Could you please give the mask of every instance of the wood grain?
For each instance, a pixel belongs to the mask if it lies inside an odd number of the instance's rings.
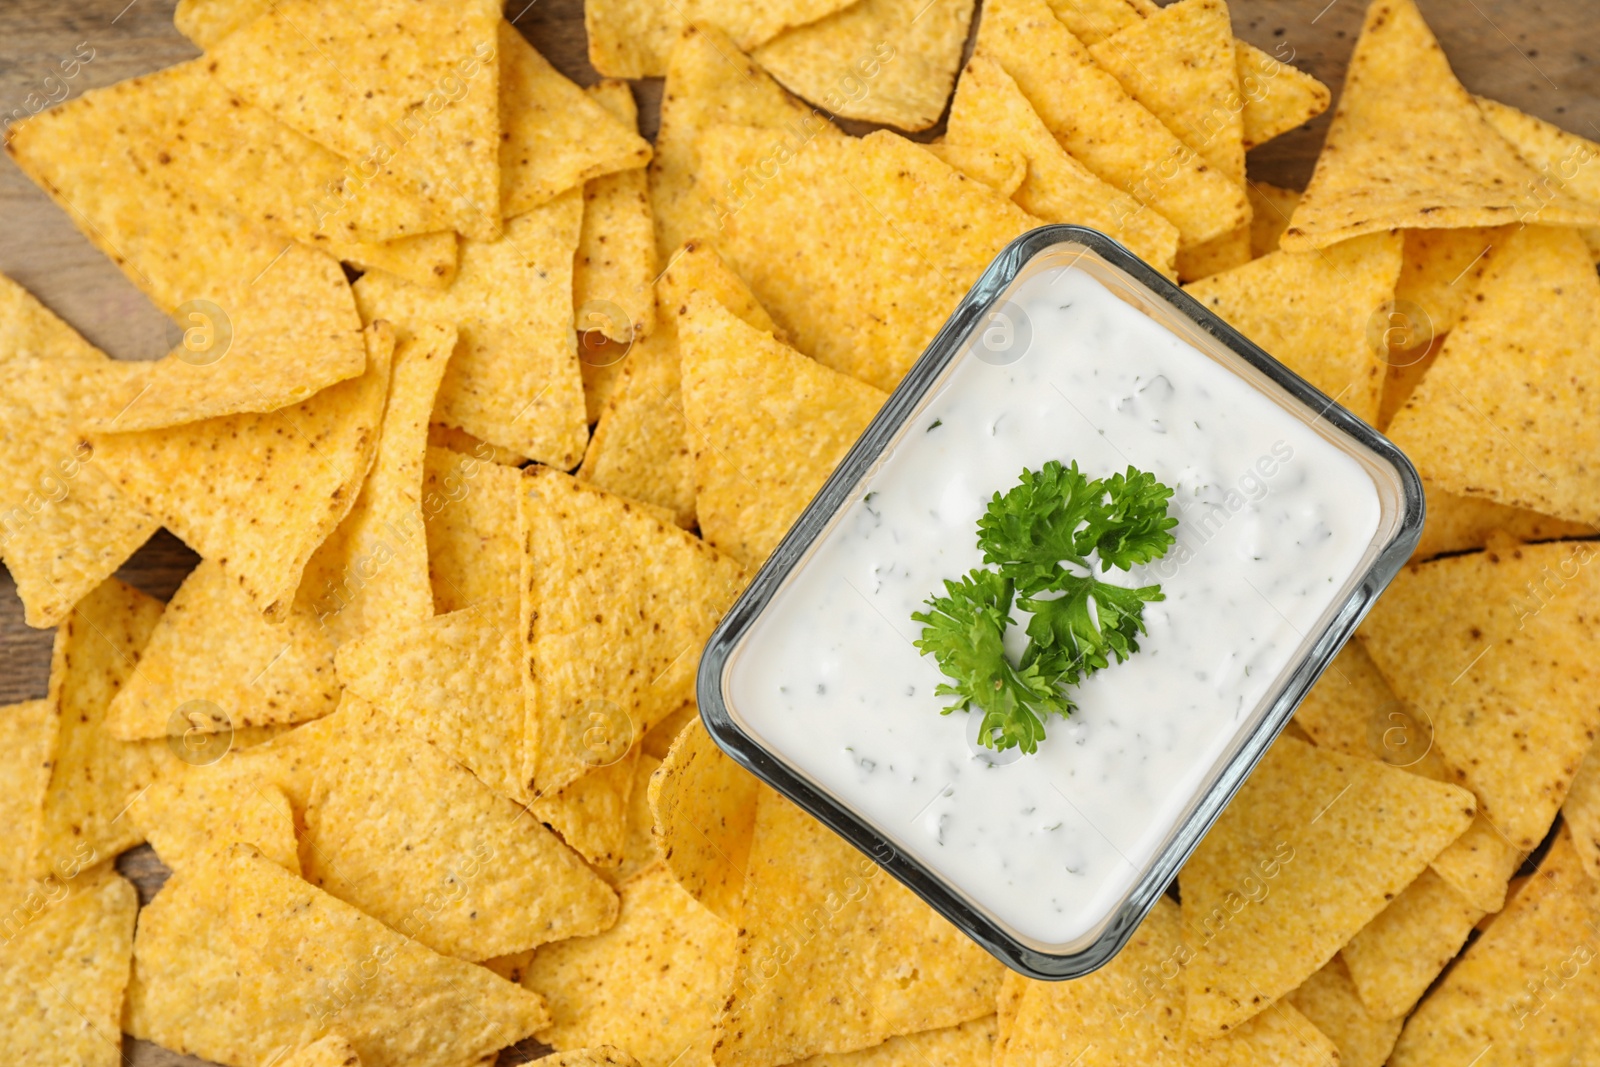
[[[1586,136],[1600,140],[1600,30],[1589,0],[1419,0],[1458,74],[1470,90],[1499,99]],[[0,163],[0,270],[19,281],[98,346],[119,359],[149,359],[160,355],[170,346],[170,323],[78,232],[63,214],[7,160]],[[58,61],[86,44],[94,56],[65,87],[70,96],[193,57],[198,52],[170,24],[174,0],[5,0],[0,6],[0,122],[46,93],[62,94],[52,77]],[[1234,0],[1232,11],[1237,35],[1311,72],[1337,90],[1366,5],[1359,0]],[[52,633],[27,629],[10,577],[0,569],[0,704],[40,696],[46,692]],[[506,15],[565,74],[584,85],[599,78],[587,62],[581,0],[511,0]],[[1326,116],[1251,153],[1251,177],[1299,189],[1308,179],[1328,123]],[[153,596],[170,597],[197,557],[174,537],[162,530],[118,574]],[[123,855],[118,866],[137,883],[146,902],[168,873],[147,846]],[[171,1067],[202,1062],[129,1040],[123,1052],[131,1067]],[[645,134],[654,135],[661,89],[659,80],[635,83]],[[503,1056],[501,1063],[521,1063],[543,1051],[530,1041]],[[852,133],[869,128],[852,122]]]

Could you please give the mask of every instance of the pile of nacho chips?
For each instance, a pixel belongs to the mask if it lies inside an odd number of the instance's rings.
[[[81,96],[11,128],[7,152],[175,323],[173,352],[152,364],[110,360],[11,281],[0,279],[0,550],[34,626],[57,628],[47,696],[1,710],[1,1047],[13,1062],[116,1065],[123,1032],[229,1067],[469,1067],[529,1038],[555,1049],[553,1067],[858,1067],[1103,1064],[1574,1064],[1595,1062],[1600,864],[1600,588],[1592,538],[1600,524],[1600,146],[1463,89],[1410,0],[1374,0],[1316,174],[1303,194],[1247,181],[1245,153],[1329,106],[1321,83],[1236,38],[1223,0],[762,0],[588,0],[590,59],[610,78],[667,77],[658,139],[645,142],[626,82],[578,88],[529,46],[491,1],[180,0],[176,20],[204,57]],[[1396,581],[1119,957],[1084,980],[1048,985],[1010,974],[877,866],[723,755],[698,720],[692,680],[706,638],[983,268],[1009,240],[1047,221],[1104,230],[1415,457],[1430,510],[1416,563]],[[111,576],[162,525],[203,558],[166,605]],[[172,874],[144,907],[112,861],[144,842]],[[942,134],[922,144],[889,129],[849,136],[832,115]]]

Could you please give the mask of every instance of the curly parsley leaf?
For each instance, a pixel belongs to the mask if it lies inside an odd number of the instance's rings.
[[[1084,577],[1069,577],[1061,588],[1062,595],[1054,598],[1023,598],[1017,606],[1033,614],[1026,629],[1031,642],[1023,662],[1057,678],[1066,685],[1076,684],[1085,676],[1108,666],[1112,657],[1120,663],[1138,650],[1137,635],[1145,632],[1142,611],[1144,603],[1165,599],[1158,584],[1133,589]]]
[[[1168,502],[1173,495],[1173,490],[1157,481],[1154,475],[1129,466],[1125,474],[1115,474],[1103,482],[1108,502],[1079,538],[1080,547],[1092,538],[1092,548],[1101,560],[1103,571],[1115,567],[1127,571],[1132,565],[1148,563],[1163,556],[1176,539],[1168,531],[1177,525],[1178,519],[1167,514]]]
[[[924,625],[921,639],[914,643],[922,653],[933,655],[942,673],[951,681],[938,687],[935,693],[957,699],[942,712],[980,710],[984,713],[979,729],[979,742],[998,751],[1018,747],[1031,754],[1044,737],[1044,720],[1054,713],[1066,718],[1074,705],[1038,666],[1017,667],[1004,651],[1003,640],[1006,626],[1015,623],[1009,614],[1013,593],[1012,583],[992,570],[975,569],[958,581],[944,580],[946,595],[928,599],[929,611],[913,613],[912,619]]]

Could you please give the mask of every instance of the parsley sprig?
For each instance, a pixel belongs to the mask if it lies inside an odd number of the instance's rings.
[[[1063,688],[1138,651],[1137,635],[1144,633],[1143,604],[1164,599],[1159,584],[1131,588],[1095,577],[1096,560],[1102,574],[1159,559],[1176,540],[1169,532],[1178,522],[1166,512],[1173,491],[1150,474],[1130,467],[1126,472],[1091,481],[1077,466],[1050,461],[1037,471],[1024,470],[1018,484],[1006,493],[996,493],[978,524],[978,545],[991,569],[976,568],[958,581],[945,580],[945,595],[928,598],[928,610],[911,616],[924,627],[917,648],[933,657],[949,680],[935,692],[957,699],[942,712],[981,710],[979,742],[998,751],[1020,746],[1024,753],[1035,753],[1050,715],[1068,716],[1075,707]],[[1026,648],[1017,664],[1005,653],[1004,638],[1014,599],[1016,606],[1031,613]]]

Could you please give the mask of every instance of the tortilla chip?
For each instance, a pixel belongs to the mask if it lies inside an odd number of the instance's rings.
[[[822,19],[787,31],[752,52],[752,57],[790,91],[837,116],[918,131],[935,125],[943,113],[961,61],[975,6],[974,0],[862,0]]]
[[[1086,45],[1094,45],[1123,29],[1136,24],[1143,18],[1161,10],[1153,4],[1146,10],[1139,8],[1125,0],[1047,0],[1053,13]]]
[[[1062,148],[1009,74],[995,60],[977,54],[964,69],[951,110],[947,136],[956,143],[1023,153],[1026,161],[1026,178],[1011,196],[1024,209],[1044,221],[1081,224],[1095,228],[1122,242],[1136,255],[1172,278],[1179,237],[1177,228],[1159,214],[1096,177]]]
[[[679,735],[693,723],[699,720],[699,709],[692,699],[671,713],[648,731],[643,742],[642,751],[648,756],[653,756],[659,760],[664,759]]]
[[[1287,1001],[1338,1046],[1340,1067],[1382,1067],[1399,1034],[1402,1024],[1402,1019],[1374,1016],[1361,1001],[1349,974],[1339,956],[1335,958],[1286,997]]]
[[[1005,197],[1012,197],[1028,176],[1028,159],[1020,152],[1008,149],[982,147],[971,144],[954,144],[941,142],[920,145],[923,149],[964,175],[990,187],[999,195]]]
[[[1185,291],[1359,418],[1371,422],[1377,419],[1385,376],[1385,355],[1370,337],[1370,320],[1390,302],[1401,267],[1402,238],[1395,234],[1375,234],[1312,254],[1276,251],[1240,267],[1189,285]]]
[[[543,1064],[547,1067],[640,1067],[638,1061],[628,1054],[610,1046],[602,1046],[594,1049],[582,1049],[552,1054],[530,1062],[536,1064]]]
[[[996,1004],[996,1034],[993,1055],[994,1067],[1003,1067],[1015,1022],[1030,983],[1017,972],[1008,969],[1003,976]]]
[[[335,1031],[299,1049],[277,1062],[276,1067],[361,1067],[360,1057],[352,1045],[340,1034]]]
[[[1196,955],[1185,971],[1188,1028],[1199,1038],[1209,1038],[1231,1030],[1309,978],[1470,823],[1476,805],[1467,791],[1365,760],[1281,737],[1271,748],[1184,867],[1179,879],[1186,941]],[[1391,832],[1396,824],[1408,827],[1404,836]]]
[[[695,294],[678,320],[684,412],[695,463],[697,516],[706,542],[753,568],[764,561],[888,397],[882,391],[820,365],[738,319],[706,294]]]
[[[716,1064],[768,1067],[823,1053],[849,1052],[881,1043],[891,1037],[950,1026],[992,1014],[1003,967],[863,854],[778,794],[764,787],[760,792],[744,890],[743,909],[730,992],[713,1053]]]
[[[337,1025],[367,1065],[454,1065],[476,1062],[545,1025],[549,1017],[537,997],[475,965],[443,956],[385,927],[381,922],[297,879],[246,846],[237,846],[223,868],[239,976],[239,1007],[262,1043],[298,1048],[327,1030],[329,1014],[337,1013]],[[407,1019],[426,1018],[427,1026],[403,1025]],[[320,976],[316,984],[306,982],[308,972]]]
[[[1249,210],[1242,186],[1210,166],[1122,88],[1115,77],[1095,64],[1087,48],[1053,15],[1043,0],[997,0],[987,5],[978,32],[978,51],[1000,64],[1010,74],[1064,148],[1097,177],[1136,198],[1178,226],[1184,248],[1220,236],[1249,221]]]
[[[564,469],[577,464],[586,440],[582,387],[572,323],[572,266],[582,218],[582,196],[572,189],[539,208],[507,220],[503,239],[488,242],[463,239],[458,277],[446,293],[409,285],[380,271],[367,274],[353,287],[365,321],[386,319],[409,328],[431,321],[454,324],[461,341],[446,371],[433,416],[434,421],[456,426],[492,444]]]
[[[1517,232],[1485,256],[1488,261],[1468,312],[1446,338],[1432,367],[1391,424],[1389,434],[1431,482],[1445,490],[1588,524],[1600,521],[1600,413],[1585,386],[1595,358],[1588,325],[1600,317],[1600,278],[1575,231],[1533,226]]]
[[[336,739],[321,756],[305,815],[307,880],[436,951],[465,959],[483,959],[605,929],[616,919],[616,896],[576,855],[518,805],[498,795],[434,746],[400,733],[390,719],[358,697],[347,696],[338,717]]]
[[[1177,905],[1162,897],[1138,927],[1125,948],[1102,969],[1076,981],[1052,983],[1007,977],[1017,996],[1005,1041],[1004,1067],[1044,1067],[1067,1063],[1089,1067],[1135,1064],[1169,1067],[1258,1063],[1331,1067],[1336,1058],[1335,1045],[1286,1002],[1275,1003],[1232,1033],[1204,1043],[1186,1036],[1182,973],[1189,953],[1184,944],[1182,922]]]
[[[689,723],[676,738],[662,763],[662,772],[650,782],[650,808],[654,815],[655,839],[669,869],[682,887],[708,909],[730,923],[738,923],[757,805],[758,781],[719,748],[698,720]]]
[[[1460,320],[1493,246],[1503,245],[1513,231],[1510,227],[1471,227],[1462,229],[1405,231],[1404,264],[1394,292],[1398,310],[1419,320],[1406,323],[1404,344],[1391,343],[1391,348],[1412,349],[1429,344],[1436,336],[1449,332]]]
[[[154,532],[159,523],[123,498],[94,460],[93,449],[81,438],[76,425],[117,390],[131,368],[108,359],[10,279],[0,275],[0,446],[7,460],[0,468],[0,552],[22,598],[27,625],[40,628],[54,626],[67,616],[73,605],[120,566]]]
[[[234,754],[210,764],[185,766],[165,775],[130,804],[129,813],[165,865],[175,870],[217,862],[233,844],[244,843],[254,846],[273,862],[296,875],[300,873],[294,814],[285,792],[267,779],[263,760]]]
[[[585,185],[583,223],[573,274],[575,325],[580,332],[596,332],[625,346],[653,329],[655,316],[654,282],[657,274],[654,225],[647,179],[641,158],[640,167],[592,179]],[[630,130],[637,126],[637,111],[630,88],[624,82],[608,81],[588,88],[589,97]],[[627,352],[626,346],[608,361],[615,366]]]
[[[436,422],[429,425],[429,445],[512,467],[520,467],[527,463],[527,459],[508,450],[481,440],[461,429]]]
[[[488,601],[516,597],[522,548],[516,534],[517,497],[521,473],[493,462],[487,454],[467,455],[431,446],[426,451],[424,464],[423,509],[434,609],[438,615],[457,611]]]
[[[1509,507],[1484,499],[1447,493],[1425,480],[1426,516],[1422,535],[1412,559],[1422,561],[1444,554],[1485,547],[1492,532],[1500,530],[1521,541],[1538,541],[1591,536],[1600,531],[1593,525],[1569,522],[1529,510]]]
[[[500,229],[497,35],[501,5],[485,0],[443,7],[421,6],[402,0],[378,0],[353,8],[325,9],[319,0],[278,0],[261,17],[231,33],[208,50],[204,63],[213,75],[249,101],[366,170],[378,166],[391,181],[429,208],[430,230],[453,230],[484,241],[497,237]]]
[[[541,796],[560,789],[590,768],[612,760],[690,696],[701,647],[712,628],[743,587],[744,568],[691,535],[641,511],[632,504],[551,469],[536,466],[524,476],[520,527],[524,546],[521,614],[526,643],[533,786]]]
[[[307,605],[335,645],[382,628],[429,618],[432,613],[423,499],[424,461],[430,415],[458,338],[453,326],[419,322],[402,336],[395,350],[384,417],[373,463],[353,508],[313,556],[306,568],[297,600]]]
[[[238,414],[164,429],[92,435],[91,440],[108,473],[129,500],[156,517],[203,557],[216,559],[260,611],[276,621],[287,617],[308,559],[350,510],[373,457],[390,376],[393,335],[385,323],[367,330],[368,364],[363,376],[335,385],[297,405],[272,412]]]
[[[84,883],[7,939],[5,956],[0,959],[0,1011],[6,1020],[4,1037],[0,1041],[10,1063],[22,1065],[68,1063],[82,1067],[118,1067],[122,1063],[120,1018],[128,979],[138,895],[132,885],[107,868],[94,875],[84,875]]]
[[[895,386],[976,278],[1012,239],[1034,227],[1038,220],[895,134],[881,130],[858,140],[816,139],[797,152],[771,182],[762,178],[761,161],[773,151],[772,132],[738,127],[715,127],[700,138],[700,164],[705,183],[721,200],[725,227],[716,247],[799,348],[828,366],[887,391]],[[892,269],[840,273],[839,262],[898,264]]]
[[[1250,249],[1251,229],[1248,222],[1230,232],[1180,251],[1177,256],[1177,276],[1183,283],[1203,279],[1248,263],[1252,258]]]
[[[138,659],[161,614],[160,602],[114,579],[108,579],[79,602],[56,632],[51,665],[51,691],[58,694],[49,759],[49,779],[32,847],[32,874],[70,878],[80,870],[109,859],[144,839],[132,819],[124,816],[130,799],[155,779],[166,742],[127,742],[113,739],[104,727],[110,700],[136,671]]]
[[[1573,781],[1563,802],[1562,814],[1586,873],[1593,880],[1600,882],[1600,759],[1591,748]]]
[[[1513,145],[1519,155],[1539,172],[1545,186],[1558,188],[1589,204],[1600,204],[1600,151],[1600,145],[1504,104],[1481,97],[1474,97],[1476,102],[1486,118],[1498,133]],[[1587,227],[1580,231],[1593,257],[1600,261],[1600,228]]]
[[[56,723],[56,699],[51,697],[0,706],[0,824],[10,827],[11,831],[0,844],[0,888],[24,881],[31,871],[31,845],[40,820],[43,800],[50,776],[49,760]]]
[[[706,293],[736,317],[752,327],[786,341],[786,337],[740,276],[733,272],[711,244],[703,241],[689,241],[672,253],[657,283],[658,301],[665,311],[664,318],[671,319],[685,310],[689,297],[696,292]]]
[[[597,873],[612,885],[617,886],[661,862],[664,857],[654,834],[654,818],[650,802],[650,782],[663,760],[647,753],[642,745],[633,767],[633,780],[629,792],[621,862],[614,868],[597,869]]]
[[[349,692],[364,699],[391,725],[426,740],[473,772],[482,782],[501,795],[523,804],[532,799],[522,777],[525,716],[515,598],[514,594],[408,624],[387,627],[338,647],[338,676]],[[514,538],[515,518],[512,514],[510,532]]]
[[[554,793],[539,797],[530,807],[534,815],[555,831],[568,846],[579,853],[595,868],[611,870],[622,863],[640,746],[635,745],[619,760],[594,768]]]
[[[584,7],[590,62],[597,71],[608,77],[633,79],[669,75],[672,49],[686,29],[718,27],[740,43],[736,47],[748,50],[779,35],[787,27],[808,24],[849,6],[851,0],[694,0],[682,3],[664,0],[590,0]]]
[[[1281,188],[1263,182],[1247,181],[1246,190],[1252,213],[1250,240],[1252,258],[1258,258],[1278,249],[1279,238],[1287,226],[1301,195],[1298,191]]]
[[[192,728],[209,731],[300,722],[330,714],[337,706],[340,688],[334,674],[333,646],[313,613],[297,606],[279,625],[269,622],[216,560],[202,560],[178,588],[151,635],[136,672],[111,702],[105,725],[113,736],[126,740],[167,737],[176,711],[191,701],[209,705]]]
[[[1595,887],[1587,879],[1567,834],[1562,831],[1537,872],[1410,1017],[1389,1062],[1397,1067],[1470,1062],[1486,1067],[1528,1063],[1548,1064],[1569,1062],[1588,1023],[1594,981],[1592,936],[1581,932],[1592,928]]]
[[[1331,91],[1317,79],[1293,66],[1278,60],[1252,45],[1236,39],[1235,50],[1239,81],[1244,102],[1242,117],[1243,146],[1248,150],[1302,125],[1326,111],[1331,101]]]
[[[208,49],[236,30],[264,14],[272,6],[273,0],[178,0],[174,16],[175,28],[202,49]]]
[[[725,996],[736,931],[699,906],[662,867],[654,867],[619,887],[621,906],[616,924],[602,934],[542,946],[526,973],[522,984],[546,998],[552,1022],[537,1034],[540,1040],[561,1050],[612,1044],[629,1049],[647,1067],[710,1064],[711,1027]]]
[[[1512,222],[1570,225],[1600,225],[1600,206],[1585,204],[1558,190],[1544,189],[1538,174],[1493,129],[1452,72],[1443,52],[1411,0],[1382,0],[1369,7],[1363,30],[1351,59],[1342,96],[1310,183],[1281,242],[1284,248],[1303,252],[1363,234],[1399,227],[1433,229],[1499,225]]]
[[[500,184],[503,212],[508,218],[536,208],[560,194],[599,177],[642,167],[651,159],[651,146],[638,135],[636,117],[619,113],[593,92],[585,92],[554,68],[508,21],[500,20],[500,121],[503,139],[500,149]]]
[[[1477,921],[1487,914],[1464,898],[1432,870],[1425,871],[1343,947],[1341,952],[1361,1001],[1375,1017],[1395,1020],[1397,1034],[1399,1023],[1460,950]]]
[[[1464,899],[1483,912],[1494,912],[1503,907],[1511,877],[1521,865],[1526,853],[1511,843],[1485,812],[1480,811],[1467,830],[1431,861],[1430,867]]]
[[[665,263],[686,240],[717,238],[723,224],[705,194],[716,184],[702,174],[697,138],[715,123],[734,123],[768,130],[768,147],[797,150],[815,139],[842,139],[845,135],[821,114],[790,95],[761,68],[739,51],[721,30],[691,26],[681,32],[671,52],[649,180],[656,225],[658,256]]]
[[[591,427],[597,422],[614,393],[621,378],[626,356],[632,347],[632,342],[625,343],[612,340],[597,328],[578,333],[579,358],[585,398],[586,417]],[[614,314],[621,308],[599,302],[592,303],[585,314],[592,323],[627,320],[627,316]],[[651,299],[653,307],[655,298],[651,287]]]
[[[880,1045],[850,1053],[820,1055],[803,1061],[795,1067],[926,1067],[931,1063],[943,1067],[990,1067],[995,1043],[995,1016],[987,1016],[950,1027],[892,1038]]]

